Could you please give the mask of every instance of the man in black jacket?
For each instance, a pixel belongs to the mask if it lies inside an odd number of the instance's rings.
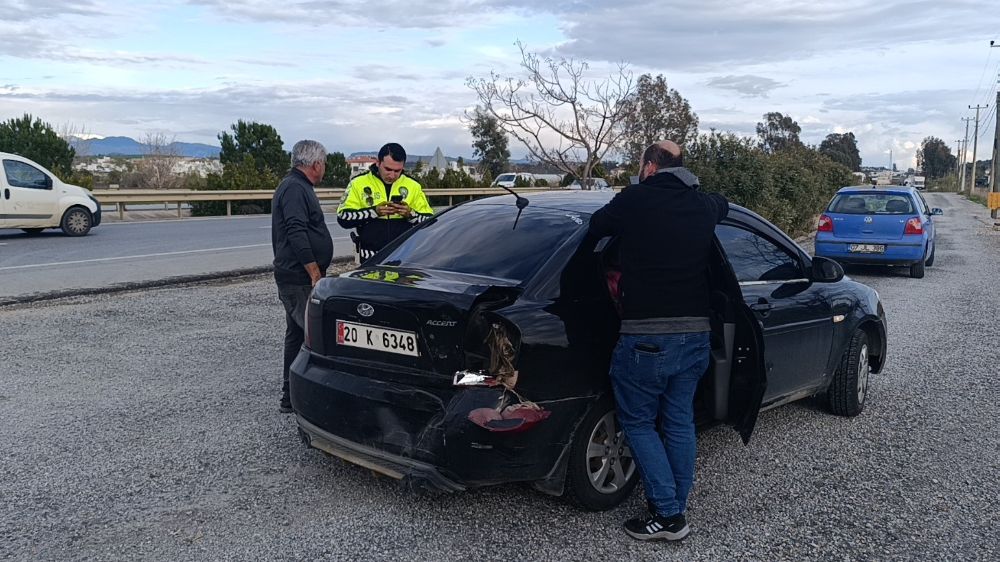
[[[681,540],[690,532],[684,516],[687,498],[693,483],[696,448],[692,401],[699,381],[709,365],[709,294],[707,278],[715,227],[728,214],[728,203],[722,195],[700,193],[698,179],[683,166],[680,146],[667,140],[648,147],[641,158],[640,183],[625,189],[591,217],[590,232],[597,236],[617,235],[621,242],[621,264],[620,299],[622,311],[621,337],[614,351],[610,373],[618,409],[617,413],[642,478],[651,515],[628,520],[624,525],[628,535],[641,540],[660,539]]]
[[[334,244],[313,186],[321,180],[325,173],[326,151],[317,141],[303,140],[294,145],[292,153],[292,168],[278,186],[272,200],[272,244],[274,256],[274,274],[279,296],[286,313],[286,328],[284,344],[283,384],[280,411],[287,414],[292,411],[289,395],[289,369],[304,341],[305,308],[313,286],[323,277],[332,260]]]

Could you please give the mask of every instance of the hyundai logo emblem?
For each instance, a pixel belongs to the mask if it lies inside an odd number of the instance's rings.
[[[871,216],[867,216],[864,218],[864,222],[869,224],[873,222],[873,218]]]
[[[371,304],[366,303],[362,303],[357,306],[357,313],[363,317],[371,317],[374,313],[374,309]]]

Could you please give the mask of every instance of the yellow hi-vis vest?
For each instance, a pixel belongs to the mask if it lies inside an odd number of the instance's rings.
[[[337,210],[338,217],[348,220],[379,219],[403,219],[401,215],[378,216],[373,207],[388,201],[391,196],[400,195],[402,199],[412,210],[414,214],[409,221],[413,223],[418,223],[435,214],[419,183],[405,174],[401,175],[392,185],[387,196],[384,182],[374,172],[370,171],[352,179],[346,189]]]

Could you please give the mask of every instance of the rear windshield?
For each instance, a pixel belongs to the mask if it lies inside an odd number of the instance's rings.
[[[514,230],[513,228],[517,210],[511,197],[510,205],[464,205],[442,214],[432,222],[415,231],[381,261],[381,265],[457,272],[499,278],[521,282],[530,278],[556,250],[560,245],[588,223],[590,215],[528,206],[524,210]]]
[[[875,191],[871,192],[859,192],[838,194],[830,204],[828,211],[833,213],[850,214],[883,214],[898,215],[915,213],[912,199],[906,194]]]

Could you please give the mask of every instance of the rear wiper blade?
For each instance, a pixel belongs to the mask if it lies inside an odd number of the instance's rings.
[[[529,204],[529,199],[522,197],[510,188],[505,186],[500,185],[502,188],[511,194],[515,196],[516,200],[515,201],[516,206],[518,209],[518,213],[515,220],[512,230],[516,229],[516,226],[523,211]]]

